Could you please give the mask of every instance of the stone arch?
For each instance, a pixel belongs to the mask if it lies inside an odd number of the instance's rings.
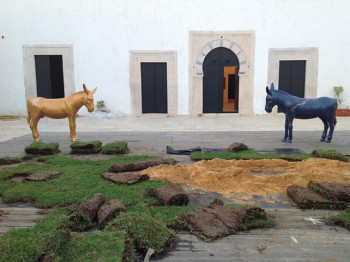
[[[203,63],[205,58],[209,52],[216,48],[221,47],[227,48],[228,49],[232,51],[237,57],[239,61],[239,75],[243,75],[247,73],[247,65],[248,67],[247,58],[245,52],[235,43],[227,39],[217,39],[207,43],[200,51],[196,57],[195,70],[197,76],[202,76],[203,74]]]

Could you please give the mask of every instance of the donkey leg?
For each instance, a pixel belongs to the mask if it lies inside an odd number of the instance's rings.
[[[282,138],[282,142],[286,142],[288,137],[288,119],[286,115],[285,120],[285,134],[283,140]]]
[[[289,119],[288,124],[288,137],[286,141],[286,143],[292,143],[293,135],[292,136],[293,124],[293,118],[291,119]]]
[[[334,116],[329,123],[330,129],[326,142],[327,143],[331,143],[333,132],[337,121],[336,120],[335,116]]]
[[[324,125],[324,130],[321,137],[320,141],[323,142],[325,142],[325,140],[327,136],[328,127],[329,127],[327,120],[323,118],[320,118],[322,121]]]
[[[35,142],[39,142],[40,141],[40,137],[37,127],[38,122],[40,119],[40,117],[36,115],[34,117],[33,115],[30,123],[30,127],[32,131],[32,135]]]
[[[73,117],[67,117],[69,118],[69,122],[70,134],[71,140],[72,142],[76,142],[78,139],[78,137],[76,135],[76,125],[75,116],[71,116]]]

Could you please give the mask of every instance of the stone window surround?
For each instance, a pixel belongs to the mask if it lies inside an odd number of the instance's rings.
[[[152,63],[160,62],[167,63],[167,97],[168,111],[167,115],[172,116],[177,115],[178,89],[177,61],[177,51],[138,51],[134,50],[129,52],[130,58],[130,86],[131,98],[132,114],[136,116],[142,116],[142,105],[141,72],[141,63],[146,62],[154,62]]]
[[[74,77],[74,71],[73,50],[72,45],[23,45],[24,76],[24,80],[26,99],[37,97],[37,85],[36,81],[35,60],[34,55],[62,55],[63,65],[64,90],[65,96],[71,95],[75,92]]]
[[[268,84],[269,88],[273,81],[276,89],[278,89],[279,75],[279,62],[285,60],[306,60],[305,85],[305,94],[304,94],[306,98],[317,98],[317,89],[318,67],[318,48],[269,48],[268,71]],[[277,113],[277,108],[274,108],[272,112]]]
[[[206,56],[212,49],[220,47],[228,48],[234,52],[239,60],[240,66],[239,74],[240,78],[239,87],[239,106],[238,110],[239,114],[253,114],[253,108],[254,76],[254,63],[255,41],[255,31],[225,31],[221,32],[211,31],[191,31],[189,35],[189,113],[192,115],[203,115],[203,62]]]

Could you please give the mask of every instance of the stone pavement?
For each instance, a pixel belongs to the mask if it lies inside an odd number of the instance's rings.
[[[308,153],[317,148],[328,149],[334,149],[350,156],[350,117],[338,117],[338,123],[335,129],[332,143],[328,144],[319,142],[323,127],[322,121],[318,119],[304,120],[295,120],[293,132],[294,138],[292,144],[281,143],[284,132],[284,116],[280,114],[256,116],[235,116],[223,114],[198,117],[183,116],[171,117],[154,115],[141,117],[125,117],[114,119],[93,120],[86,117],[77,118],[77,133],[81,141],[100,140],[104,143],[120,140],[127,141],[132,153],[146,154],[164,154],[166,146],[169,145],[176,149],[188,149],[194,147],[224,148],[235,142],[242,142],[257,150],[273,150],[277,148],[296,148]],[[33,141],[30,130],[24,117],[17,120],[0,121],[0,156],[7,155],[11,156],[23,153],[24,147]],[[68,119],[55,119],[43,118],[37,126],[43,142],[59,142],[62,153],[68,153],[70,144]]]

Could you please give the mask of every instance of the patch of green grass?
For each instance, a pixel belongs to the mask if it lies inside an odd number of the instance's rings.
[[[164,223],[152,217],[149,213],[141,212],[126,212],[120,214],[112,221],[105,227],[105,231],[125,230],[130,238],[133,239],[136,248],[145,252],[150,248],[154,249],[155,253],[159,253],[163,251],[174,239],[175,235],[174,231],[168,229]]]
[[[316,157],[323,158],[331,159],[336,160],[345,161],[343,162],[348,162],[350,158],[341,153],[335,150],[327,150],[315,149],[317,150],[313,150],[312,155]]]
[[[101,151],[102,147],[102,142],[98,140],[93,140],[95,141],[86,142],[80,141],[74,142],[70,145],[71,149],[71,154],[95,154]]]
[[[82,202],[88,199],[92,194],[103,192],[107,199],[118,199],[126,205],[132,205],[146,201],[152,202],[155,198],[146,197],[146,192],[151,188],[156,188],[167,184],[166,182],[157,180],[149,180],[132,185],[117,185],[101,178],[100,174],[107,171],[112,163],[128,163],[145,160],[151,158],[148,156],[130,156],[114,157],[110,159],[97,161],[74,159],[61,155],[40,157],[42,163],[26,163],[0,171],[0,184],[9,177],[15,173],[26,171],[33,172],[40,170],[47,170],[61,172],[63,174],[56,179],[43,182],[7,183],[4,187],[0,187],[0,191],[5,202],[15,202],[26,201],[35,202],[36,206],[46,208],[56,206],[65,206]]]
[[[102,147],[101,153],[104,154],[114,155],[115,154],[126,154],[129,150],[127,146],[127,142],[123,141],[119,141],[115,142],[106,144]]]
[[[255,151],[256,150],[249,148],[251,149],[244,150],[237,152],[195,152],[191,153],[191,158],[196,161],[205,160],[210,160],[216,158],[229,160],[230,159],[235,159],[239,160],[241,159],[246,160],[255,159],[284,159],[290,161],[299,161],[310,158],[313,156],[309,154],[287,154],[263,153],[259,153]]]
[[[59,262],[60,261],[93,262],[97,261],[116,262],[121,261],[121,260],[125,246],[124,243],[124,231],[114,231],[112,232],[81,233],[72,233],[70,239],[62,246],[61,250],[62,250],[57,258]]]
[[[36,261],[45,253],[55,254],[59,252],[63,243],[69,238],[69,233],[60,227],[65,216],[65,209],[53,209],[46,219],[32,228],[26,229],[16,229],[8,231],[7,233],[0,237],[0,262]]]
[[[51,155],[55,154],[59,152],[59,144],[55,142],[49,143],[37,142],[35,142],[25,147],[25,149],[24,149],[27,154],[38,155]]]
[[[343,212],[339,214],[330,216],[329,219],[331,223],[341,226],[349,230],[350,230],[350,204],[349,202],[347,209]]]
[[[166,224],[168,228],[176,229],[181,230],[179,229],[183,229],[186,227],[184,225],[180,223],[175,219],[177,215],[185,213],[189,213],[196,208],[193,206],[151,206],[150,209],[151,212],[154,217],[159,220]]]

